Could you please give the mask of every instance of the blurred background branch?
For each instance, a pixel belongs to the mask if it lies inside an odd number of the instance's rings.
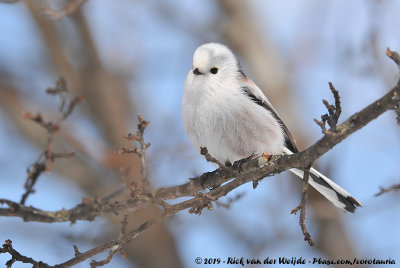
[[[72,0],[60,10],[55,10],[49,6],[43,6],[41,9],[45,15],[49,18],[53,20],[58,20],[66,16],[70,15],[76,11],[84,4],[88,1],[86,0]]]

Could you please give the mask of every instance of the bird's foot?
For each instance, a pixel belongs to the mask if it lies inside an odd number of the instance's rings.
[[[262,156],[265,162],[266,162],[270,161],[273,155],[267,153],[263,153]]]

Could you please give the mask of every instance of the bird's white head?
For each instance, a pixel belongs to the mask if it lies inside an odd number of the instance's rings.
[[[226,84],[226,81],[231,81],[235,80],[239,72],[239,66],[236,58],[230,49],[223,45],[216,43],[206,43],[197,48],[193,56],[193,63],[186,82],[191,84],[214,85]]]

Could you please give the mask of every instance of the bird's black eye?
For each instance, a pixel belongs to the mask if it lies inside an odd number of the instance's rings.
[[[217,74],[218,70],[218,68],[216,67],[212,67],[210,70],[211,73],[213,74]]]

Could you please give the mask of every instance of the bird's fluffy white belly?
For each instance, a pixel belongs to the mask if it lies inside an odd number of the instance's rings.
[[[283,148],[283,136],[280,127],[275,127],[277,123],[266,109],[254,103],[244,103],[250,100],[245,96],[239,95],[229,101],[218,103],[218,98],[206,98],[208,97],[197,98],[195,102],[188,103],[184,101],[183,106],[184,122],[185,128],[192,142],[198,151],[202,147],[206,147],[211,155],[222,162],[228,161],[232,162],[249,156],[255,153],[260,154],[264,152],[272,154],[278,154],[282,152]]]

